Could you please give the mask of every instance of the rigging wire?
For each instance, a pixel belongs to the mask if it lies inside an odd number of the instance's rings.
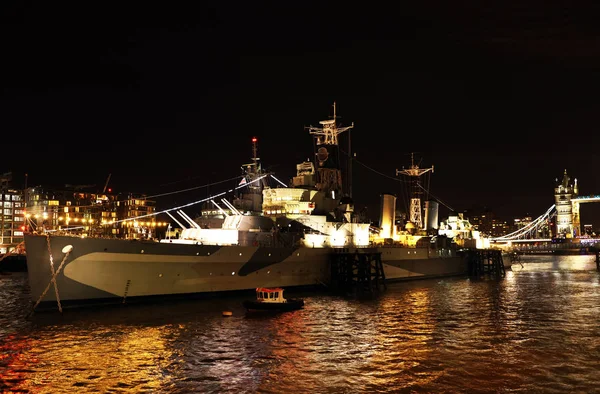
[[[199,186],[159,194],[143,196],[135,199],[148,199],[166,196],[185,192],[199,189],[211,186],[216,185],[238,179],[245,176],[241,175],[220,181],[214,182]],[[59,209],[65,207],[90,208],[99,206],[99,204],[91,204],[89,205],[58,205]],[[108,201],[110,202],[106,205],[115,204],[120,201]],[[101,193],[94,193],[97,194],[103,194]],[[89,194],[94,194],[93,192]]]
[[[381,176],[406,185],[411,185],[411,181],[387,175],[371,167],[360,161],[354,157],[352,157],[346,153],[343,149],[340,149],[341,153],[350,158],[352,162],[356,162],[370,171],[375,173]],[[410,193],[409,188],[405,188],[400,189],[402,190],[401,197],[401,204],[403,205],[406,212],[410,212]]]
[[[363,163],[354,157],[350,157],[344,150],[340,149],[341,152],[352,160],[352,161],[357,163],[361,165],[371,171],[386,178],[391,179],[397,182],[408,183],[408,182],[401,180],[396,177],[390,176],[383,173],[374,169]]]
[[[234,180],[244,177],[245,176],[241,175],[224,180],[216,182],[213,182],[205,185],[188,188],[175,191],[158,194],[147,196],[144,198],[153,198],[180,193],[203,188]]]
[[[270,174],[266,174],[262,176],[253,180],[242,185],[239,185],[234,188],[224,192],[222,192],[212,196],[186,204],[160,211],[152,213],[131,218],[124,219],[112,222],[110,224],[115,224],[123,222],[130,221],[142,218],[154,216],[164,213],[170,212],[175,210],[179,210],[183,208],[202,203],[227,194],[243,187],[246,187],[251,184],[257,182],[262,179],[268,176]]]
[[[351,157],[352,161],[357,163],[369,170],[379,175],[392,180],[402,183],[406,185],[410,185],[412,181],[396,178],[398,177],[393,177],[376,170],[355,158]],[[427,196],[431,195],[437,201],[443,205],[451,211],[456,211],[448,205],[439,198],[430,192],[429,189],[425,189],[420,183],[417,183],[417,186],[424,190],[427,194]],[[407,213],[410,209],[410,193],[407,188],[403,188],[403,202]],[[431,178],[429,172],[427,175],[427,183],[430,184]],[[348,157],[347,153],[342,150],[340,151]]]
[[[445,203],[440,199],[436,196],[431,193],[429,193],[434,199],[443,205],[451,211],[455,212],[455,210],[451,207]],[[417,183],[418,186],[424,190],[427,191],[420,183]]]
[[[270,175],[270,173],[267,173],[251,181],[235,187],[226,191],[186,204],[172,208],[147,214],[134,217],[130,218],[123,219],[110,222],[110,225],[116,224],[129,221],[133,221],[139,219],[158,215],[163,213],[167,213],[172,211],[177,210],[194,205],[202,203],[227,194],[234,191],[250,185],[261,180],[266,177]],[[72,231],[72,230],[84,228],[84,226],[77,226],[64,229],[61,229],[61,231]],[[58,230],[46,230],[49,232]]]

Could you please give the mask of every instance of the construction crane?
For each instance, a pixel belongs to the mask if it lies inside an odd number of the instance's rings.
[[[112,174],[110,172],[105,183],[102,193],[105,193],[107,189],[110,179]]]

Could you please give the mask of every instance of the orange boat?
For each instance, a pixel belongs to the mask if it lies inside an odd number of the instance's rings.
[[[287,299],[283,297],[284,289],[279,287],[273,288],[268,288],[260,287],[256,289],[256,300],[247,300],[243,302],[243,305],[247,311],[281,311],[279,312],[301,309],[304,305],[304,299]]]

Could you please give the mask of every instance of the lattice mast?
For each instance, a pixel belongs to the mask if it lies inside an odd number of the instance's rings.
[[[316,185],[317,189],[331,194],[331,198],[336,198],[341,195],[342,191],[341,169],[339,158],[339,142],[338,135],[354,127],[353,123],[349,126],[342,127],[337,124],[336,102],[333,102],[333,115],[332,119],[324,120],[319,122],[321,127],[308,126],[309,133],[315,136],[316,140],[316,151],[317,176]]]
[[[411,164],[410,168],[400,170],[396,169],[396,176],[402,174],[410,177],[411,198],[409,219],[419,231],[423,228],[422,218],[421,197],[423,188],[421,186],[420,181],[420,177],[426,173],[431,171],[432,174],[434,170],[433,164],[431,168],[421,168],[416,164],[414,162],[414,153],[411,153]]]

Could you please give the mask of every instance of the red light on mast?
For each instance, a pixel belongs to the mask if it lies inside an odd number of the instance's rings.
[[[257,138],[255,137],[253,137],[252,140],[253,143],[256,143],[257,142]]]

